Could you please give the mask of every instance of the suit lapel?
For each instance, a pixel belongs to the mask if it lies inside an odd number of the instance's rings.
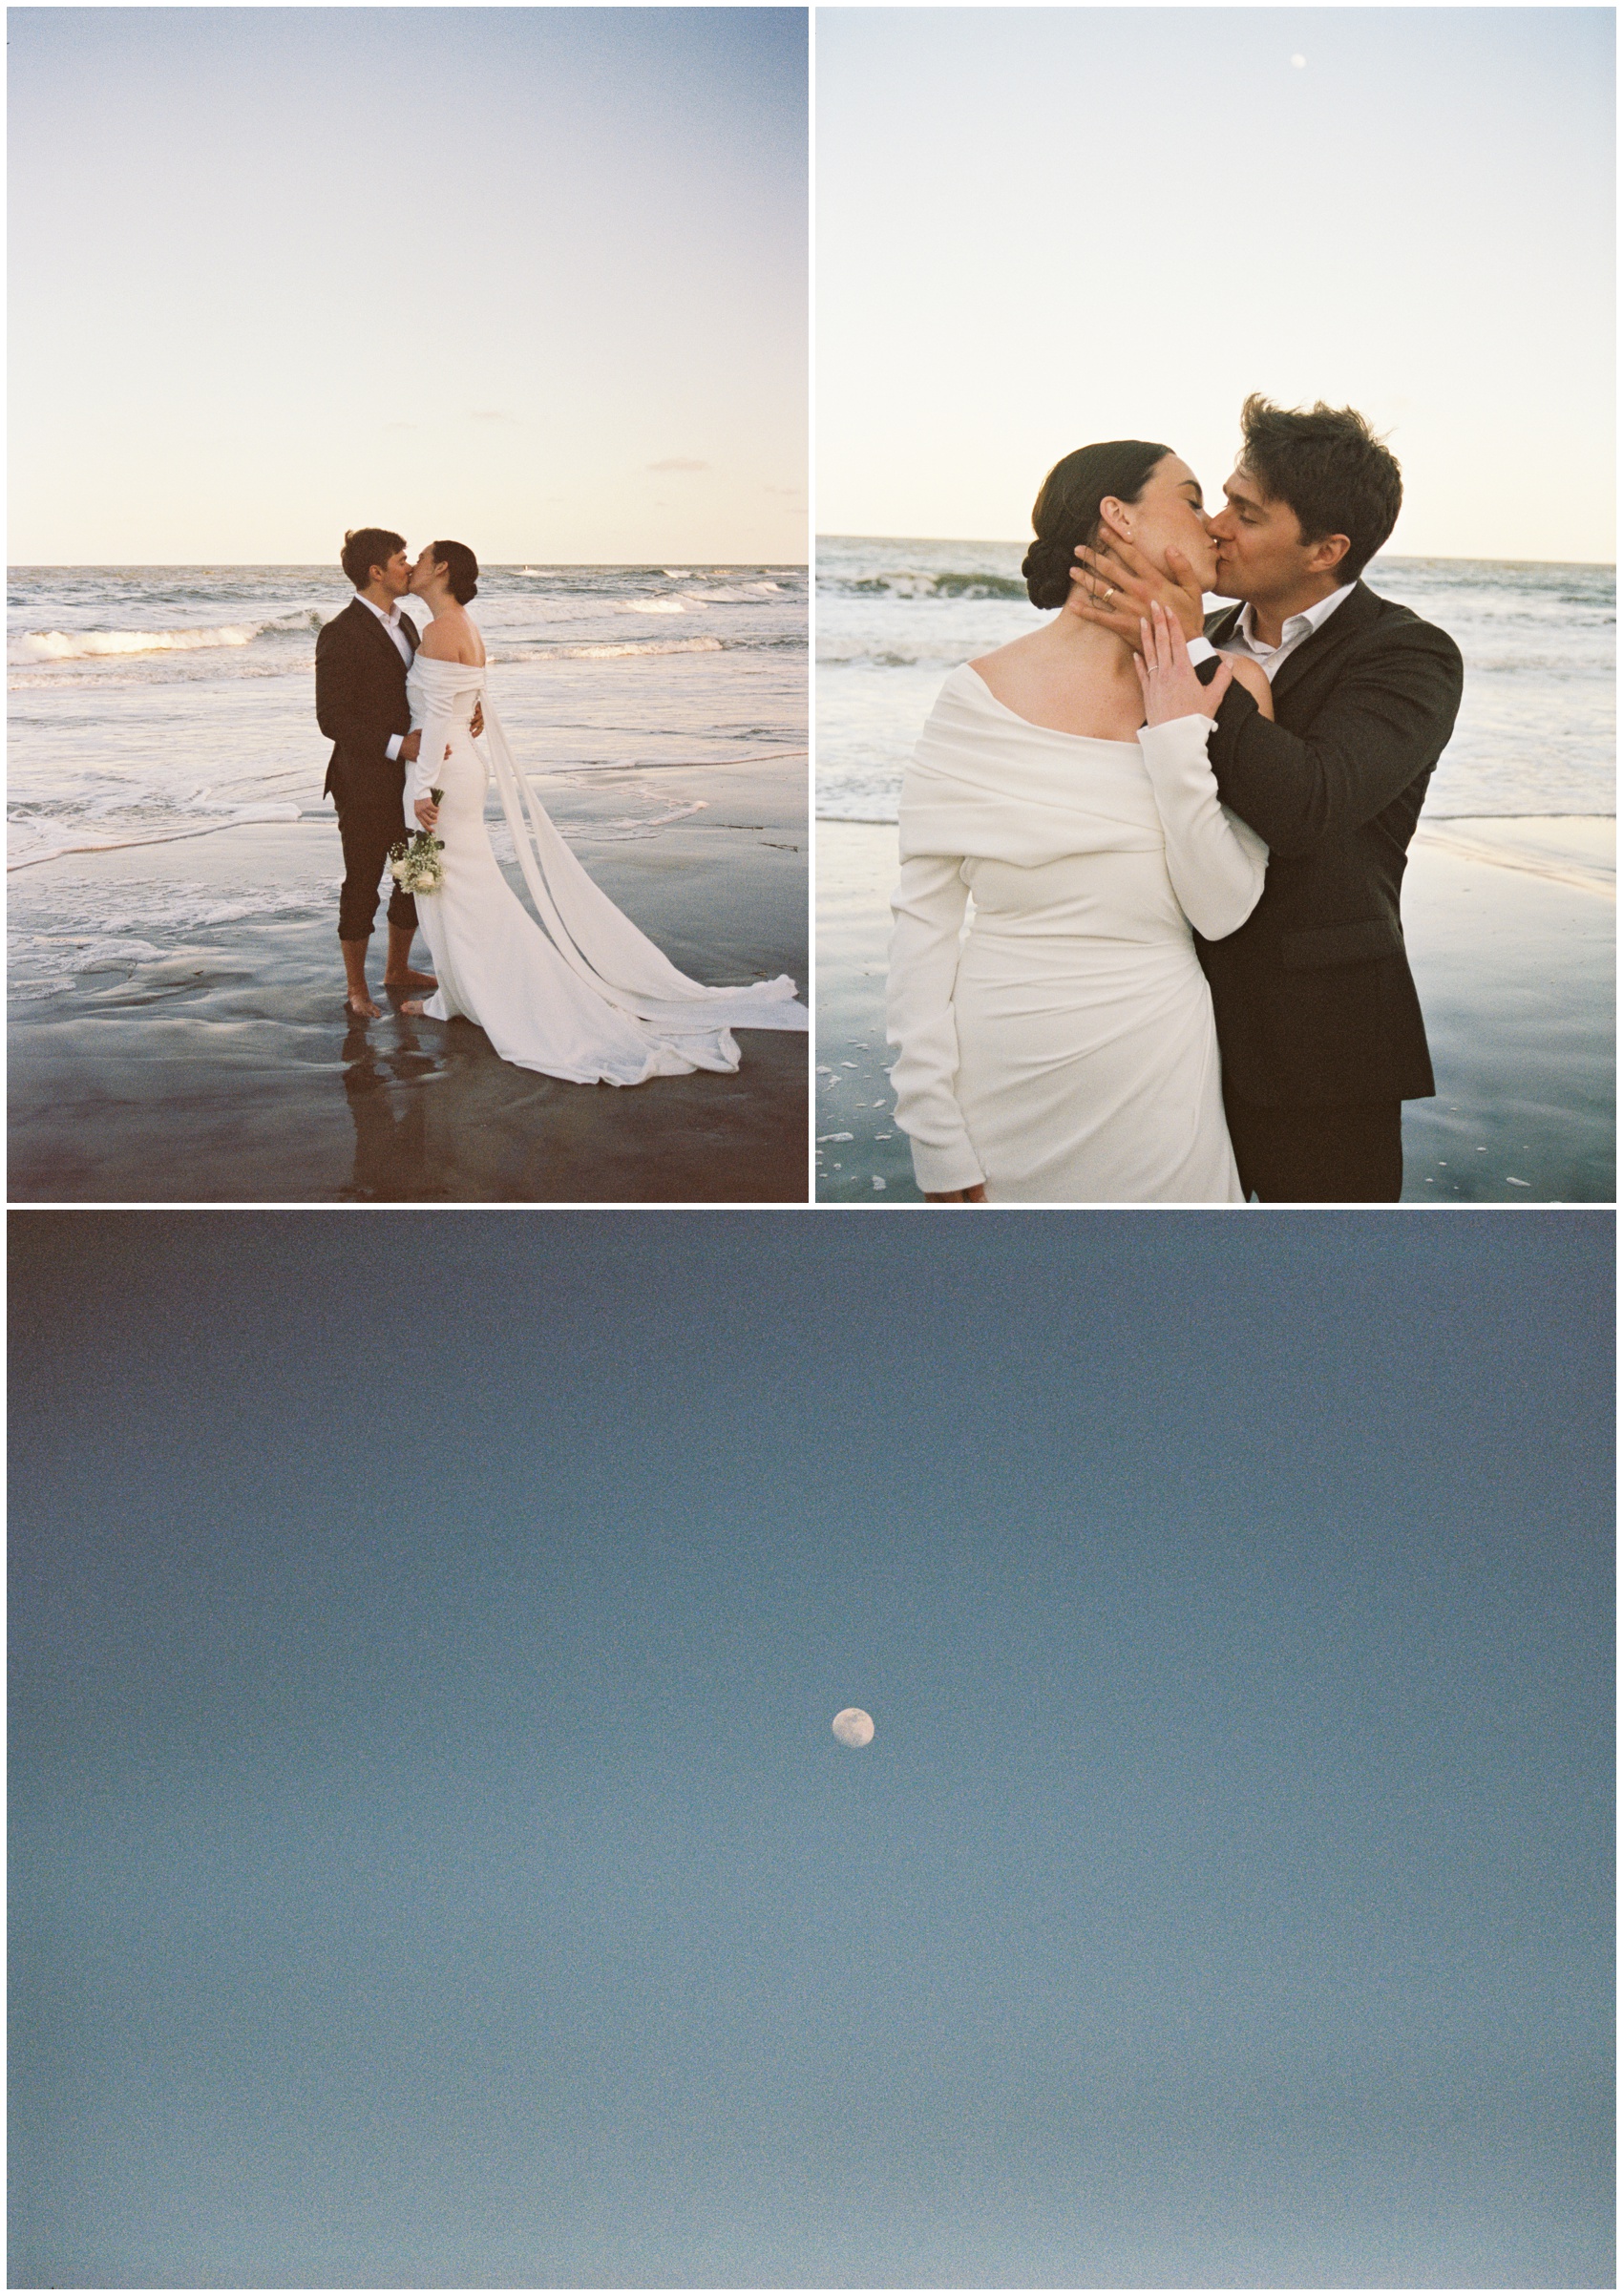
[[[1234,636],[1243,608],[1243,601],[1210,617],[1205,626],[1205,634],[1210,642],[1220,646]]]
[[[1360,580],[1331,618],[1291,653],[1270,684],[1276,701],[1287,695],[1305,670],[1323,661],[1329,653],[1368,627],[1379,615],[1381,600]]]
[[[350,609],[369,628],[391,661],[397,665],[401,665],[401,657],[387,628],[370,607],[357,596]],[[414,638],[408,636],[408,646],[413,654],[415,650]],[[401,619],[404,623],[408,619],[402,614]]]

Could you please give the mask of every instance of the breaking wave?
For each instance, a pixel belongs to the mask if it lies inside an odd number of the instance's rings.
[[[306,635],[322,627],[327,616],[310,608],[249,623],[173,630],[104,630],[31,632],[19,634],[8,641],[8,662],[19,665],[53,661],[249,646],[256,639],[272,634]]]
[[[723,641],[708,636],[681,640],[587,643],[549,647],[542,658],[559,659],[614,659],[627,657],[721,651],[727,650]]]
[[[853,596],[880,595],[903,598],[985,600],[1009,599],[1027,600],[1025,580],[984,570],[951,570],[934,574],[899,569],[862,578],[819,577],[819,588]]]

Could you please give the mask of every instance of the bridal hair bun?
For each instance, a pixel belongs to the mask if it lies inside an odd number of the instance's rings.
[[[1070,592],[1069,568],[1077,562],[1057,541],[1039,538],[1027,549],[1020,570],[1026,582],[1031,603],[1039,608],[1056,608],[1064,605]]]
[[[449,588],[459,604],[466,605],[477,595],[478,563],[472,550],[457,541],[436,540],[432,545],[435,563],[446,565]]]
[[[1171,452],[1164,445],[1138,440],[1118,440],[1088,445],[1064,457],[1045,477],[1031,513],[1036,537],[1021,566],[1033,606],[1045,610],[1064,608],[1070,595],[1076,547],[1097,543],[1101,503],[1107,496],[1136,503],[1155,467]]]

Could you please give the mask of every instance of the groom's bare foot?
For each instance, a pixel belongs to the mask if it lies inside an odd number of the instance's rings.
[[[347,1008],[351,1015],[368,1020],[381,1017],[382,1010],[368,995],[351,993],[346,999]]]
[[[437,988],[437,979],[433,976],[408,968],[399,973],[385,973],[384,981],[385,988],[410,987],[432,990]]]

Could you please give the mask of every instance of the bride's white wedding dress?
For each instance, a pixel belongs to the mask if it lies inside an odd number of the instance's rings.
[[[1225,1120],[1212,1001],[1190,926],[1213,939],[1237,931],[1261,895],[1269,853],[1260,838],[1220,805],[1206,751],[1212,720],[1189,716],[1120,743],[1041,728],[1006,708],[967,664],[949,676],[904,779],[899,811],[902,862],[890,971],[888,1038],[900,1048],[893,1072],[898,1126],[910,1135],[919,1188],[943,1195],[984,1181],[989,1200],[1038,1202],[1243,1202]],[[961,937],[970,894],[974,919]]]
[[[436,1021],[464,1017],[483,1027],[498,1056],[514,1064],[569,1081],[624,1085],[702,1068],[729,1074],[741,1065],[733,1027],[806,1030],[810,1021],[788,976],[745,987],[707,987],[685,977],[598,887],[559,835],[516,766],[489,696],[484,667],[429,658],[417,652],[407,686],[421,745],[404,792],[407,832],[418,830],[413,805],[435,786],[443,792],[434,832],[443,842],[441,890],[416,895],[417,916],[431,952],[439,989],[423,1009]],[[489,775],[469,728],[475,700],[484,706],[484,739],[525,880],[539,924],[509,888],[492,849],[483,817]]]

